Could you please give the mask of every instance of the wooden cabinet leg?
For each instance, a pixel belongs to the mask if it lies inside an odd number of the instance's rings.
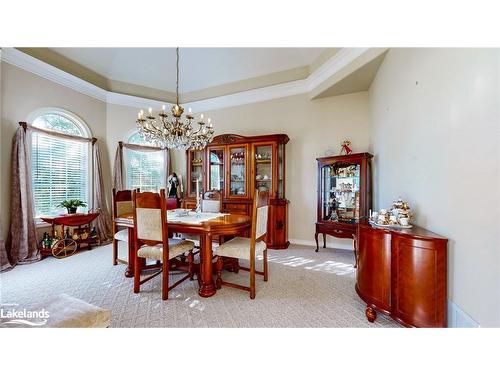
[[[314,251],[318,252],[319,250],[318,236],[318,232],[316,232],[315,235],[316,246],[316,250]]]
[[[326,233],[323,233],[323,248],[326,248]]]
[[[357,247],[356,236],[353,236],[353,250],[355,259],[354,264],[354,268],[357,268]]]
[[[369,322],[373,323],[376,319],[377,318],[377,314],[375,310],[372,308],[368,306],[366,309],[365,313],[367,318]]]

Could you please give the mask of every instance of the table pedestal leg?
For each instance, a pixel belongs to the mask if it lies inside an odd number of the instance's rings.
[[[201,263],[199,273],[200,286],[199,289],[199,295],[202,297],[209,297],[214,295],[216,291],[215,283],[212,276],[212,239],[210,235],[200,235],[200,257]]]

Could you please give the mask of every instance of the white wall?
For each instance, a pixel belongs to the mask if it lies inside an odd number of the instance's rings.
[[[374,204],[376,208],[387,207],[400,196],[409,201],[416,214],[416,223],[449,238],[449,298],[482,326],[500,326],[500,270],[499,245],[500,187],[499,154],[500,124],[499,120],[500,96],[500,50],[489,49],[390,49],[369,91],[371,146],[376,166]]]
[[[316,157],[325,156],[325,150],[333,149],[337,154],[340,150],[340,142],[346,138],[352,139],[354,152],[368,150],[368,103],[367,92],[310,101],[306,95],[300,95],[230,108],[209,111],[205,115],[212,118],[217,134],[230,133],[245,135],[257,135],[279,133],[286,133],[291,138],[286,147],[286,196],[290,200],[289,213],[289,238],[304,241],[314,241],[314,224],[316,220]],[[114,155],[116,144],[135,127],[135,120],[138,109],[108,104],[107,115],[107,128],[110,154]],[[174,152],[172,166],[174,171],[186,177],[186,161],[184,152]],[[332,238],[330,244],[334,246],[352,248],[352,241]]]
[[[59,107],[74,113],[84,120],[91,130],[93,136],[99,139],[101,152],[104,165],[109,165],[109,159],[106,150],[106,104],[97,100],[11,65],[4,62],[1,65],[2,74],[1,91],[2,112],[1,123],[1,167],[0,174],[2,189],[1,187],[0,204],[4,233],[7,233],[10,220],[10,184],[12,139],[19,126],[19,121],[26,121],[30,113],[37,109],[44,107]],[[109,170],[104,167],[105,185],[106,189],[110,190]]]

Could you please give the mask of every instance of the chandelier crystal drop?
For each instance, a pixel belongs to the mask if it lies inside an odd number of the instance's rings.
[[[140,134],[148,141],[161,147],[165,147],[169,149],[178,149],[185,150],[190,149],[199,150],[204,148],[212,141],[214,132],[210,118],[205,122],[201,113],[197,129],[193,129],[192,123],[194,119],[191,108],[188,109],[188,114],[183,117],[184,109],[179,103],[179,47],[176,50],[177,59],[176,92],[176,104],[172,106],[170,116],[165,110],[165,105],[162,106],[162,110],[158,113],[158,118],[154,116],[152,108],[150,108],[147,114],[142,110],[138,113],[138,117],[136,123]]]

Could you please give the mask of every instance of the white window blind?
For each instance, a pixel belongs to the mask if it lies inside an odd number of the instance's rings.
[[[46,135],[35,131],[32,135],[32,173],[35,213],[37,217],[45,215],[49,215],[64,211],[64,209],[56,207],[65,199],[79,199],[88,203],[89,163],[89,144]],[[69,134],[88,136],[78,126],[66,117],[56,114],[47,114],[39,117],[33,122],[33,126]]]
[[[160,188],[165,188],[165,175],[166,171],[163,151],[139,151],[126,149],[125,157],[126,159],[126,173],[127,189],[133,189],[140,188],[141,191],[159,192]],[[140,135],[139,133],[135,133],[128,139],[128,143],[150,145]]]

